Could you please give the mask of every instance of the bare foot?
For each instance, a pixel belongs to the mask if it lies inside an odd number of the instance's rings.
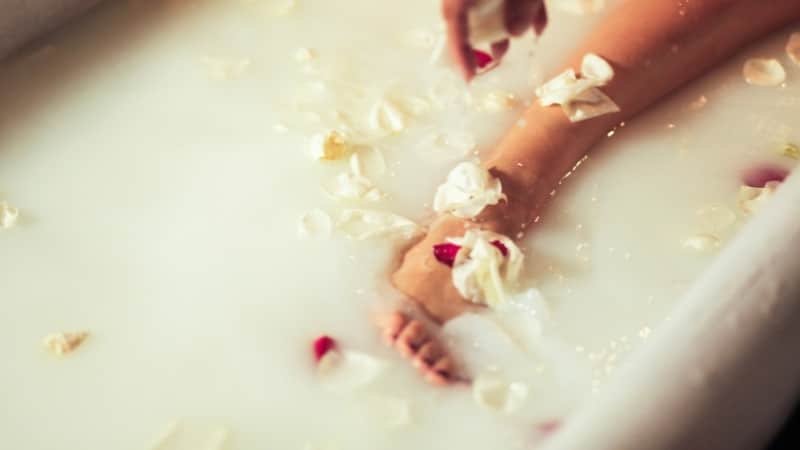
[[[431,335],[426,325],[421,321],[413,318],[399,311],[395,311],[379,318],[379,325],[382,329],[386,342],[410,361],[430,383],[439,386],[444,386],[465,381],[457,375],[455,363],[447,354],[442,344]]]
[[[400,266],[392,275],[392,281],[395,287],[421,307],[429,317],[439,323],[443,323],[465,312],[475,309],[475,305],[464,301],[451,282],[451,268],[437,261],[433,254],[433,246],[445,242],[450,237],[458,237],[463,236],[466,230],[474,225],[463,220],[446,216],[440,218],[434,223],[426,236],[407,251],[403,257]]]

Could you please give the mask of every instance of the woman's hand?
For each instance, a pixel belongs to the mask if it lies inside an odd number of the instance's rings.
[[[446,24],[450,51],[467,82],[473,78],[477,69],[474,52],[469,40],[469,22],[468,18],[470,9],[478,0],[443,0],[443,13]],[[538,35],[543,30],[547,23],[547,16],[544,0],[504,0],[505,18],[505,28],[511,36],[519,36],[532,27]],[[497,61],[504,55],[508,48],[509,44],[508,40],[492,43],[492,55]]]

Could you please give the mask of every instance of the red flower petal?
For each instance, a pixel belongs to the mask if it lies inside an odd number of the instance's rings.
[[[457,254],[461,247],[455,244],[449,243],[441,243],[433,246],[433,253],[435,258],[440,262],[452,268]]]
[[[329,352],[336,348],[336,341],[332,338],[326,335],[323,335],[314,340],[313,345],[313,350],[315,361],[318,362]]]
[[[766,166],[762,166],[760,167],[755,167],[748,170],[742,175],[742,181],[748,186],[758,188],[763,188],[769,182],[774,181],[783,182],[788,175],[789,171],[780,167]]]
[[[497,240],[491,242],[491,244],[495,246],[502,254],[504,257],[508,257],[509,253],[509,251],[507,247],[501,241]]]
[[[473,51],[476,64],[479,69],[483,69],[493,63],[494,59],[490,54],[477,49],[474,49]]]

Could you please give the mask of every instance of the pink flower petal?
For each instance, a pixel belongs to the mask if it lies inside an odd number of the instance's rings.
[[[493,63],[494,59],[490,54],[477,49],[473,49],[476,64],[479,69],[483,69]]]
[[[491,244],[495,246],[502,254],[504,257],[508,257],[509,253],[508,248],[501,241],[497,240],[491,242]]]
[[[314,340],[313,345],[313,351],[314,357],[316,362],[318,362],[329,352],[336,348],[336,341],[332,338],[326,335],[322,335]]]
[[[457,253],[462,248],[458,245],[450,243],[441,243],[433,246],[433,253],[435,258],[440,262],[450,267],[454,267],[453,266]]]
[[[757,188],[763,188],[769,182],[774,181],[783,182],[788,175],[789,171],[780,167],[770,166],[761,166],[747,169],[742,176],[742,180],[745,185]]]

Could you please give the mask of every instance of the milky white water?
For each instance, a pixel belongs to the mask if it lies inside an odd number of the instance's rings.
[[[523,448],[537,439],[535,424],[562,418],[598,389],[666,317],[681,294],[715,254],[683,248],[682,241],[699,233],[714,233],[724,242],[744,219],[723,227],[706,212],[715,205],[735,211],[740,171],[759,161],[791,167],[792,161],[774,152],[780,144],[800,140],[792,119],[800,114],[800,70],[783,54],[788,30],[746,51],[717,73],[692,86],[651,113],[618,129],[566,184],[526,244],[528,283],[540,287],[550,312],[545,334],[557,341],[570,369],[555,381],[532,373],[526,415],[509,417],[477,406],[467,388],[438,389],[427,386],[397,355],[382,346],[369,314],[392,307],[401,297],[386,284],[398,243],[386,241],[349,241],[336,234],[325,240],[298,240],[297,218],[316,207],[334,213],[344,207],[326,196],[319,185],[346,169],[346,163],[319,163],[308,157],[308,137],[347,118],[360,124],[381,94],[439,98],[409,118],[402,133],[370,142],[384,154],[388,168],[373,180],[388,197],[368,207],[392,211],[424,223],[431,217],[432,193],[452,166],[471,152],[430,143],[437,133],[452,141],[474,138],[479,150],[487,150],[515,120],[515,110],[485,111],[484,98],[494,90],[518,95],[517,109],[597,18],[554,13],[551,26],[538,46],[517,43],[505,64],[464,89],[445,62],[432,63],[430,43],[414,29],[436,33],[438,18],[431,0],[384,2],[301,0],[289,15],[275,15],[283,1],[186,1],[111,4],[30,52],[0,67],[0,197],[21,209],[18,226],[0,233],[0,353],[5,358],[0,383],[0,436],[2,448],[102,450],[210,448],[227,433],[227,448],[336,449]],[[389,370],[367,390],[340,394],[328,392],[316,377],[308,345],[322,332],[336,337],[342,345],[385,360]],[[779,58],[788,73],[783,87],[747,86],[740,71],[746,57]],[[56,330],[90,330],[86,344],[64,359],[43,351],[40,338]],[[178,433],[162,447],[153,444],[177,420]],[[410,406],[410,423],[397,419],[390,406]],[[312,61],[297,61],[297,49],[313,49]]]

